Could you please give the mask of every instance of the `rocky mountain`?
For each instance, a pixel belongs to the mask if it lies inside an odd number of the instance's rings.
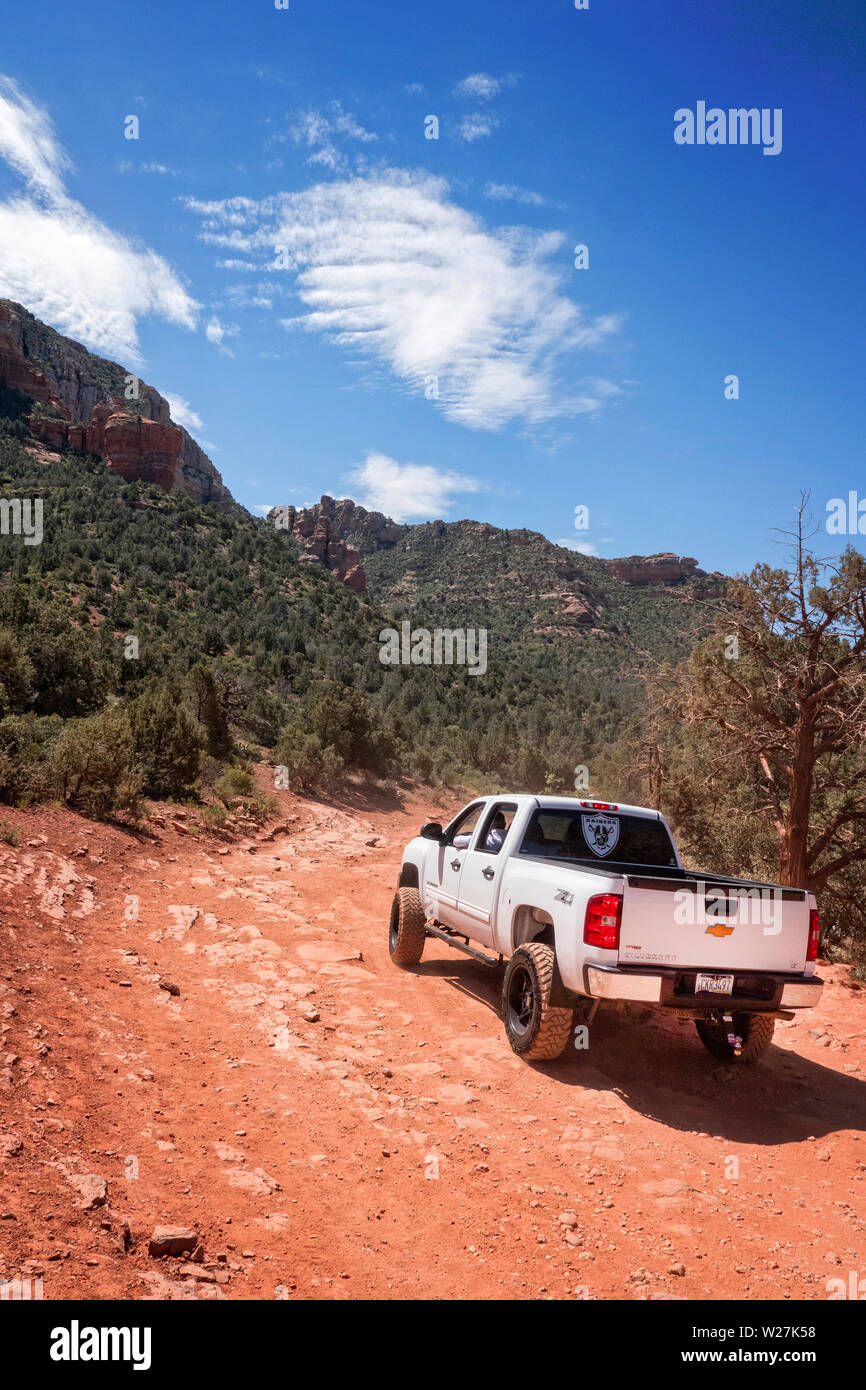
[[[706,578],[708,573],[698,567],[697,560],[688,556],[679,558],[673,552],[664,552],[648,556],[633,556],[603,561],[608,571],[616,577],[631,585],[668,585],[679,584],[694,578]]]
[[[169,404],[160,393],[121,366],[96,355],[42,323],[19,304],[0,299],[0,383],[23,396],[30,433],[52,452],[66,446],[80,453],[96,454],[127,481],[153,482],[167,490],[177,486],[190,493],[197,501],[212,502],[224,509],[235,505],[217,470],[186,429],[172,422]]]
[[[54,796],[67,752],[64,720],[91,720],[96,745],[119,756],[133,744],[114,738],[118,718],[140,734],[126,771],[106,771],[99,798],[144,777],[144,786],[189,790],[192,763],[203,758],[210,777],[237,748],[264,747],[297,778],[330,780],[341,767],[378,775],[438,776],[463,785],[573,786],[576,766],[588,766],[627,732],[644,696],[637,672],[646,651],[674,661],[686,656],[707,614],[699,601],[726,581],[698,570],[695,560],[664,554],[608,562],[564,548],[527,529],[507,530],[472,520],[404,525],[346,499],[327,497],[309,509],[274,508],[267,524],[233,502],[214,467],[186,432],[172,421],[168,401],[150,386],[43,325],[18,305],[0,300],[0,477],[6,497],[39,497],[45,505],[45,535],[37,547],[10,532],[0,548],[0,801]],[[411,662],[398,668],[381,661],[381,630],[407,618],[416,626],[485,629],[485,669]],[[187,751],[176,767],[160,772],[150,758],[175,745]],[[177,720],[179,745],[141,732]]]
[[[319,502],[307,509],[297,509],[292,506],[273,508],[267,519],[306,540],[312,537],[319,525],[332,542],[339,539],[348,544],[362,556],[383,549],[392,549],[406,529],[378,511],[369,511],[349,498],[337,500],[324,494]]]
[[[359,593],[366,593],[366,579],[362,568],[358,549],[346,542],[345,509],[355,506],[350,502],[335,503],[329,496],[323,496],[321,503],[310,509],[297,509],[293,506],[277,506],[269,511],[266,520],[279,531],[285,531],[295,536],[303,546],[301,563],[322,565],[349,587]],[[337,508],[342,508],[343,512],[338,517]]]
[[[494,584],[499,585],[506,570],[510,572],[509,583],[517,583],[525,593],[528,567],[533,573],[538,603],[537,630],[565,630],[575,627],[591,628],[603,609],[616,599],[616,586],[609,585],[609,577],[632,588],[689,588],[696,583],[702,593],[717,588],[724,578],[700,569],[696,559],[668,552],[608,560],[584,556],[556,545],[537,532],[526,530],[503,530],[486,523],[466,520],[452,523],[436,521],[413,525],[399,524],[348,499],[336,500],[327,495],[310,508],[276,507],[268,515],[268,521],[295,536],[303,545],[303,562],[323,565],[358,593],[371,592],[379,601],[401,602],[415,595],[419,556],[429,569],[435,555],[441,558],[436,584],[441,597],[456,589],[455,573],[460,572],[459,593],[483,599],[484,575],[495,575]],[[501,567],[490,560],[508,554],[514,562]],[[478,584],[472,573],[473,559],[478,567]]]

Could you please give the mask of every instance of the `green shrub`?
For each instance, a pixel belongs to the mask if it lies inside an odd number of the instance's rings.
[[[46,760],[48,751],[63,730],[63,722],[58,715],[42,719],[31,714],[8,716],[0,722],[0,800],[17,805],[29,804],[51,794]]]
[[[253,776],[247,770],[233,765],[227,769],[216,784],[215,789],[216,793],[226,807],[231,808],[239,798],[252,796],[257,790],[257,785]]]
[[[130,768],[132,741],[126,713],[116,707],[84,719],[67,721],[61,733],[51,746],[48,755],[48,781],[60,799],[69,807],[93,816],[102,817],[121,809],[135,809],[140,784]]]
[[[275,753],[275,760],[278,765],[287,767],[289,786],[304,789],[323,786],[329,786],[338,781],[346,769],[343,760],[332,748],[324,746],[319,736],[314,733],[299,734],[294,727],[283,731]]]
[[[228,819],[228,813],[224,806],[210,804],[203,807],[201,813],[202,824],[205,830],[210,833],[219,833],[224,830]]]
[[[197,776],[206,736],[204,731],[167,682],[154,682],[131,704],[129,717],[132,739],[133,764],[140,775],[143,792],[154,797],[165,797],[173,794],[190,792]]]
[[[21,637],[10,629],[0,627],[0,718],[11,713],[20,713],[26,709],[32,690],[34,672]]]
[[[4,820],[0,822],[0,841],[13,847],[17,847],[20,841],[19,831],[7,821]]]

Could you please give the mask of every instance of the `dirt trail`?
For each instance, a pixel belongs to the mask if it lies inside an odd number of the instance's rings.
[[[866,1277],[866,992],[851,987],[845,969],[824,967],[825,1001],[808,1019],[777,1025],[776,1042],[758,1067],[734,1071],[714,1064],[689,1024],[599,1016],[588,1053],[572,1051],[555,1064],[530,1068],[508,1050],[498,1013],[499,975],[432,942],[416,972],[395,970],[387,955],[387,918],[402,845],[424,819],[456,808],[412,797],[403,808],[383,800],[334,807],[282,795],[279,827],[230,848],[183,833],[182,817],[169,817],[152,838],[82,821],[63,811],[8,812],[20,846],[0,845],[0,1277],[42,1277],[45,1298],[826,1298],[828,1278]],[[206,1248],[200,1265],[149,1257],[148,1236],[159,1224],[196,1227]]]

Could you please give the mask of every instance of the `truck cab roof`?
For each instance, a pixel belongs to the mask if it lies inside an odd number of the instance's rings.
[[[589,797],[585,798],[547,795],[514,794],[501,791],[494,796],[486,797],[487,801],[511,801],[523,806],[536,803],[540,808],[555,809],[559,808],[592,811],[606,811],[644,817],[655,820],[662,820],[660,813],[654,809],[619,802],[615,803],[598,800]]]

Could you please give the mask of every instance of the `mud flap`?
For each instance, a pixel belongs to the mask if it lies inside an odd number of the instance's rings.
[[[583,997],[576,994],[565,986],[562,980],[557,959],[554,954],[554,966],[549,1003],[554,1007],[575,1008],[581,1001]]]

